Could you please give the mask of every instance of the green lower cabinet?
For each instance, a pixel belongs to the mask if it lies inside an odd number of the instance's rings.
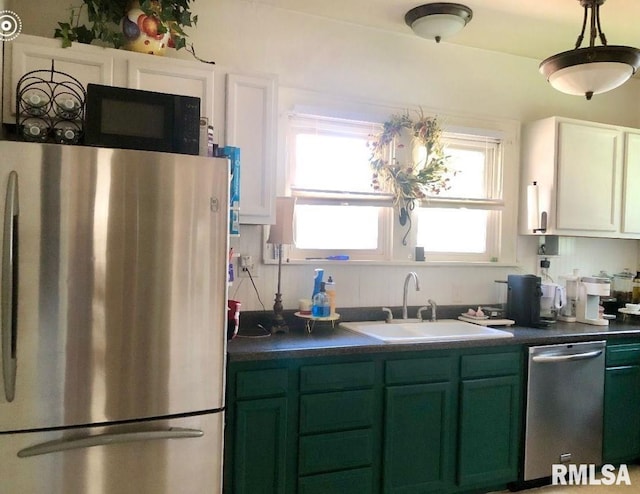
[[[603,456],[604,463],[620,463],[637,459],[640,455],[640,365],[607,368],[605,374],[605,388]]]
[[[283,494],[287,491],[285,481],[287,430],[287,398],[273,398],[240,402],[236,403],[234,446],[233,493],[238,494]]]
[[[385,398],[383,473],[384,493],[389,494],[401,493],[406,494],[417,493],[446,492],[453,484],[452,446],[451,405],[452,384],[448,382],[387,387]]]
[[[517,480],[518,470],[518,451],[520,427],[520,375],[461,381],[461,389],[457,479],[459,488],[472,488],[504,484]]]
[[[629,462],[640,458],[640,343],[636,341],[632,341],[625,343],[607,344],[606,356],[603,437],[603,462],[612,464]]]

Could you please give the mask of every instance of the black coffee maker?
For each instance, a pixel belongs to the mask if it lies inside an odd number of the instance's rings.
[[[508,275],[507,284],[508,288],[507,293],[507,302],[506,317],[515,321],[517,325],[531,327],[546,327],[548,324],[542,321],[540,315],[540,305],[542,293],[541,286],[541,278],[531,274],[525,275]]]

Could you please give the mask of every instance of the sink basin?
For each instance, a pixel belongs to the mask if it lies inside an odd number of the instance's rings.
[[[348,330],[367,335],[389,343],[429,342],[474,340],[483,339],[508,338],[514,337],[511,332],[481,326],[453,319],[446,319],[433,322],[412,322],[399,320],[388,323],[381,321],[357,322],[348,322],[340,323],[340,326]]]

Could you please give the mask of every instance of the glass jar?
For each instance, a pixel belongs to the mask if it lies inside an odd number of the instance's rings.
[[[640,271],[638,271],[632,285],[632,303],[636,304],[640,304]]]
[[[80,103],[77,98],[71,95],[67,94],[62,94],[57,96],[56,96],[54,100],[55,104],[55,111],[56,115],[63,119],[70,120],[74,119],[78,117],[80,112]]]
[[[70,121],[60,121],[55,124],[53,133],[55,141],[60,144],[77,144],[80,138],[81,132],[80,126],[76,122]]]
[[[22,106],[24,111],[27,115],[36,116],[36,117],[46,115],[48,112],[49,96],[41,90],[32,90],[24,93],[21,98],[22,100]]]
[[[45,120],[37,118],[28,118],[21,124],[23,137],[26,141],[39,142],[44,142],[48,140],[49,128],[47,123]]]
[[[619,303],[630,303],[632,300],[632,294],[634,274],[626,267],[622,272],[613,275],[612,284],[612,295],[616,298]]]

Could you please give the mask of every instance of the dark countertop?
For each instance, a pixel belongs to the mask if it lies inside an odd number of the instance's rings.
[[[598,326],[579,323],[556,322],[551,329],[539,329],[515,326],[497,328],[513,332],[514,338],[400,344],[396,343],[388,343],[341,328],[337,322],[333,329],[328,323],[316,325],[310,334],[305,331],[303,327],[295,327],[287,333],[258,337],[244,336],[242,330],[234,340],[228,341],[228,359],[232,362],[351,354],[412,351],[449,348],[462,348],[519,345],[533,345],[578,342],[604,338],[608,340],[632,337],[640,337],[640,317],[627,321],[610,321],[609,326]]]

